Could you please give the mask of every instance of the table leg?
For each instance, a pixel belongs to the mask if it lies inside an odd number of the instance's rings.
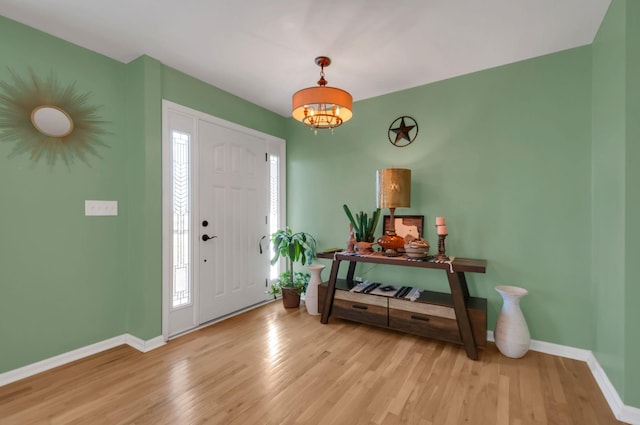
[[[347,275],[346,279],[349,285],[353,285],[354,273],[355,275],[356,262],[349,262],[349,266]]]
[[[327,324],[330,315],[335,293],[335,289],[339,266],[341,261],[333,259],[332,265],[329,279],[324,301],[322,314],[321,319],[321,324]]]
[[[466,285],[466,280],[463,273],[447,273],[447,275],[454,304],[455,313],[462,340],[468,357],[474,360],[478,360],[478,354],[472,331],[466,304],[465,292],[468,294],[468,289],[465,291]]]
[[[456,272],[457,275],[460,282],[460,287],[461,285],[462,292],[465,298],[465,300],[470,297],[465,275],[465,274],[461,272]]]

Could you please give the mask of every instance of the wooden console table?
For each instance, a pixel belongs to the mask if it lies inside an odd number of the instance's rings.
[[[358,262],[441,270],[447,274],[451,294],[446,294],[424,291],[436,296],[429,298],[425,296],[424,300],[418,300],[425,304],[433,304],[438,308],[446,308],[450,305],[455,313],[455,318],[451,317],[449,321],[435,317],[430,326],[436,326],[440,323],[446,322],[443,327],[447,327],[449,323],[453,325],[453,329],[448,329],[449,333],[443,333],[442,339],[463,344],[468,357],[474,360],[478,360],[477,342],[486,342],[486,299],[470,297],[464,272],[481,273],[486,273],[487,260],[456,258],[451,264],[423,261],[413,261],[403,257],[387,257],[378,252],[368,255],[349,255],[340,252],[333,254],[318,254],[318,258],[333,259],[329,280],[326,288],[322,310],[321,323],[327,324],[332,312],[338,279],[338,273],[341,262],[345,261],[349,263],[349,267],[346,279],[347,290],[354,286],[353,279],[356,265]],[[405,301],[392,298],[394,305],[399,306],[396,311],[402,312],[405,305],[407,311],[413,311],[418,302]],[[477,324],[473,330],[470,318],[470,311],[478,311],[480,315],[478,322],[484,320],[483,326]],[[421,331],[412,325],[407,325],[405,331],[432,337],[432,333]],[[354,314],[342,315],[347,319],[359,321],[357,317],[358,312],[354,309]],[[411,318],[426,321],[430,321],[428,316],[421,317],[412,313]],[[367,308],[356,304],[352,308],[361,310]],[[398,325],[394,326],[389,326],[387,321],[387,326],[399,330],[405,330]],[[341,298],[351,300],[351,294],[344,297],[341,292]],[[386,298],[373,295],[361,295],[365,297]],[[391,298],[386,305],[389,312]],[[379,309],[380,301],[373,304]],[[382,325],[375,322],[369,322],[373,324]],[[357,297],[362,294],[352,294]]]

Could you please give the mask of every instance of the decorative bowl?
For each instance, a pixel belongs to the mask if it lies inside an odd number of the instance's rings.
[[[362,242],[356,242],[355,244],[355,248],[358,253],[365,254],[369,254],[373,252],[373,243],[366,242],[360,241]]]
[[[404,245],[405,255],[410,258],[426,258],[428,254],[429,248],[429,243],[423,240],[415,240],[410,243]]]

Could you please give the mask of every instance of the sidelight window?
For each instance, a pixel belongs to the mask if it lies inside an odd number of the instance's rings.
[[[275,233],[278,229],[280,221],[280,186],[281,182],[280,177],[280,157],[272,153],[269,157],[269,216],[269,235]],[[270,267],[270,279],[275,281],[280,273],[278,262]]]
[[[172,144],[173,162],[172,167],[173,179],[172,197],[173,209],[173,271],[172,294],[172,307],[177,308],[191,303],[190,264],[190,241],[191,237],[190,230],[190,221],[191,209],[189,181],[190,168],[189,164],[190,134],[176,131],[172,131]]]

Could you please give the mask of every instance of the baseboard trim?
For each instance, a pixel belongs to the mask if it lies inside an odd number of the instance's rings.
[[[640,409],[634,407],[623,405],[621,410],[620,419],[618,420],[634,425],[640,424]]]
[[[164,338],[159,336],[146,341],[140,339],[130,334],[124,334],[106,340],[83,347],[34,363],[9,371],[0,374],[0,387],[34,375],[101,352],[122,345],[128,345],[142,352],[146,352],[165,344]]]
[[[141,352],[145,353],[166,344],[163,336],[158,336],[146,341],[129,334],[125,335],[126,344],[127,344]]]
[[[534,340],[532,340],[530,346],[531,350],[561,357],[573,359],[587,362],[591,359],[596,362],[595,357],[591,351],[557,344]]]
[[[611,411],[618,420],[632,425],[640,425],[640,409],[630,406],[625,405],[592,351],[541,341],[531,340],[530,346],[530,350],[586,362],[592,374],[610,407]],[[495,342],[493,331],[487,331],[487,341]]]

